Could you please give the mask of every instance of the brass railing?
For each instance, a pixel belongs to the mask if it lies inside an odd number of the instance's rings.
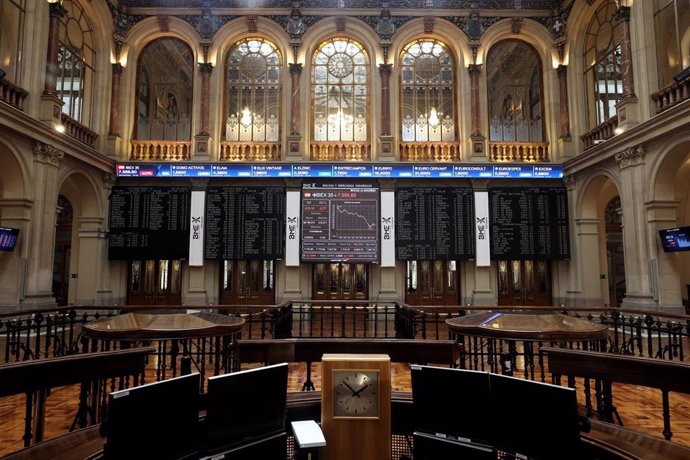
[[[169,160],[173,161],[186,160],[190,160],[191,145],[191,141],[144,140],[131,140],[131,149],[130,160]]]
[[[690,98],[690,74],[683,79],[673,83],[663,88],[657,92],[651,95],[651,97],[656,104],[657,114]]]
[[[220,143],[220,159],[232,161],[279,161],[281,156],[281,148],[280,143],[264,142],[252,142],[248,143],[244,142],[230,142],[224,141]]]
[[[489,142],[489,157],[490,161],[499,162],[549,162],[548,148],[549,143],[522,142]]]
[[[91,147],[95,147],[98,138],[98,134],[78,122],[66,114],[62,113],[61,116],[61,122],[65,129],[65,134],[86,145]]]
[[[24,102],[29,93],[25,90],[14,84],[5,78],[1,78],[0,81],[0,101],[4,102],[22,111]]]
[[[615,135],[615,130],[618,125],[618,118],[616,114],[614,116],[605,121],[590,131],[581,136],[581,140],[583,141],[585,150],[590,148],[597,144],[600,141],[607,140]]]
[[[459,142],[402,142],[400,145],[400,161],[421,161],[444,162],[461,161],[461,150]]]
[[[367,142],[315,142],[310,145],[310,159],[318,161],[368,161],[371,159],[370,146]]]

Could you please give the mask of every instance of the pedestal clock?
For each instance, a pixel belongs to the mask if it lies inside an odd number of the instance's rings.
[[[324,460],[348,460],[357,459],[386,460],[391,458],[391,408],[390,404],[391,380],[390,359],[388,355],[370,354],[324,354],[322,358],[322,400],[321,425],[327,445],[324,450]]]

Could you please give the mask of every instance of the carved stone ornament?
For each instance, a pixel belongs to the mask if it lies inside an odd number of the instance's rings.
[[[51,164],[55,166],[59,166],[64,157],[64,152],[58,149],[51,145],[36,141],[33,146],[34,156],[38,161]]]
[[[620,170],[630,166],[635,166],[642,163],[645,154],[644,149],[641,145],[636,146],[627,148],[621,152],[615,154],[615,159],[619,164]]]
[[[294,37],[300,37],[305,33],[306,27],[299,8],[293,8],[290,17],[287,22],[286,29],[289,34]]]
[[[566,188],[570,190],[575,189],[577,182],[576,176],[573,174],[572,174],[565,176],[563,179],[564,184]]]
[[[391,17],[390,11],[387,6],[387,4],[384,4],[384,8],[382,10],[378,21],[376,25],[375,29],[380,38],[388,38],[392,36],[395,31],[396,26]]]
[[[116,181],[116,176],[111,172],[103,172],[102,177],[103,177],[103,181],[106,186],[107,187],[112,188],[114,185]]]

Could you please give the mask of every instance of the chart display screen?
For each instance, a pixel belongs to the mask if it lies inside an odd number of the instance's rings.
[[[379,230],[379,187],[369,183],[318,182],[304,184],[302,190],[302,200],[301,207],[302,217],[301,260],[309,262],[378,262]]]

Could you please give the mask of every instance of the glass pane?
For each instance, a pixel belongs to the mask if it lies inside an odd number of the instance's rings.
[[[0,66],[7,74],[6,78],[15,83],[21,86],[20,77],[20,61],[22,54],[22,41],[24,29],[24,2],[3,0],[0,4]]]
[[[548,262],[543,260],[537,261],[537,289],[540,294],[546,294],[549,292],[548,279]]]
[[[337,296],[339,289],[339,264],[330,264],[330,293]]]
[[[138,293],[141,288],[141,261],[132,261],[131,266],[130,291],[134,293]]]
[[[512,261],[512,280],[513,296],[520,296],[522,293],[521,267],[520,261]]]
[[[238,286],[237,286],[239,294],[246,294],[248,287],[248,283],[247,262],[244,260],[237,261],[238,265]]]
[[[367,294],[365,293],[366,285],[366,266],[363,264],[355,264],[355,289],[357,296]]]
[[[181,260],[172,260],[172,270],[170,280],[170,294],[179,294],[181,291]]]
[[[137,104],[138,110],[135,128],[135,139],[152,140],[189,140],[191,136],[193,77],[195,69],[193,52],[187,44],[175,38],[159,38],[148,44],[140,54],[137,70]]]
[[[144,294],[151,294],[156,292],[156,283],[155,272],[156,264],[155,260],[146,260],[145,265],[144,290]]]
[[[431,270],[430,263],[427,259],[420,262],[420,281],[421,285],[420,288],[422,294],[430,294],[430,281],[429,279],[431,275]]]
[[[251,278],[251,293],[255,293],[259,292],[260,286],[261,286],[260,277],[262,273],[260,267],[259,260],[253,260],[250,262]]]
[[[341,274],[342,278],[342,287],[343,285],[342,291],[343,295],[347,295],[351,294],[352,288],[352,264],[342,264],[342,270]]]
[[[524,263],[524,287],[526,295],[533,295],[534,291],[534,269],[533,271],[534,263],[530,260],[525,260]]]
[[[223,290],[229,293],[233,291],[233,269],[234,265],[232,260],[223,260]]]
[[[164,292],[168,290],[169,276],[169,260],[159,260],[158,281],[158,286],[159,292]]]
[[[457,281],[457,266],[456,261],[447,261],[447,278],[446,293],[455,293],[457,288],[456,289]]]
[[[314,266],[315,276],[314,274],[315,289],[316,293],[321,294],[321,295],[325,294],[326,282],[325,278],[326,276],[325,264],[315,264]]]
[[[269,260],[263,262],[264,268],[264,274],[263,279],[264,291],[268,293],[273,290],[274,280],[273,281],[274,274],[273,269],[274,263],[272,260],[268,261]]]
[[[444,293],[444,272],[443,268],[444,262],[440,260],[435,260],[433,264],[434,266],[433,271],[434,269],[433,280],[434,280],[433,285],[434,294],[440,295]]]
[[[408,292],[415,292],[417,288],[417,261],[408,261],[407,264],[408,273],[407,278],[407,288]]]
[[[507,271],[508,267],[507,261],[501,259],[498,263],[498,288],[499,294],[503,295],[507,295],[509,291],[508,280],[508,275]]]

